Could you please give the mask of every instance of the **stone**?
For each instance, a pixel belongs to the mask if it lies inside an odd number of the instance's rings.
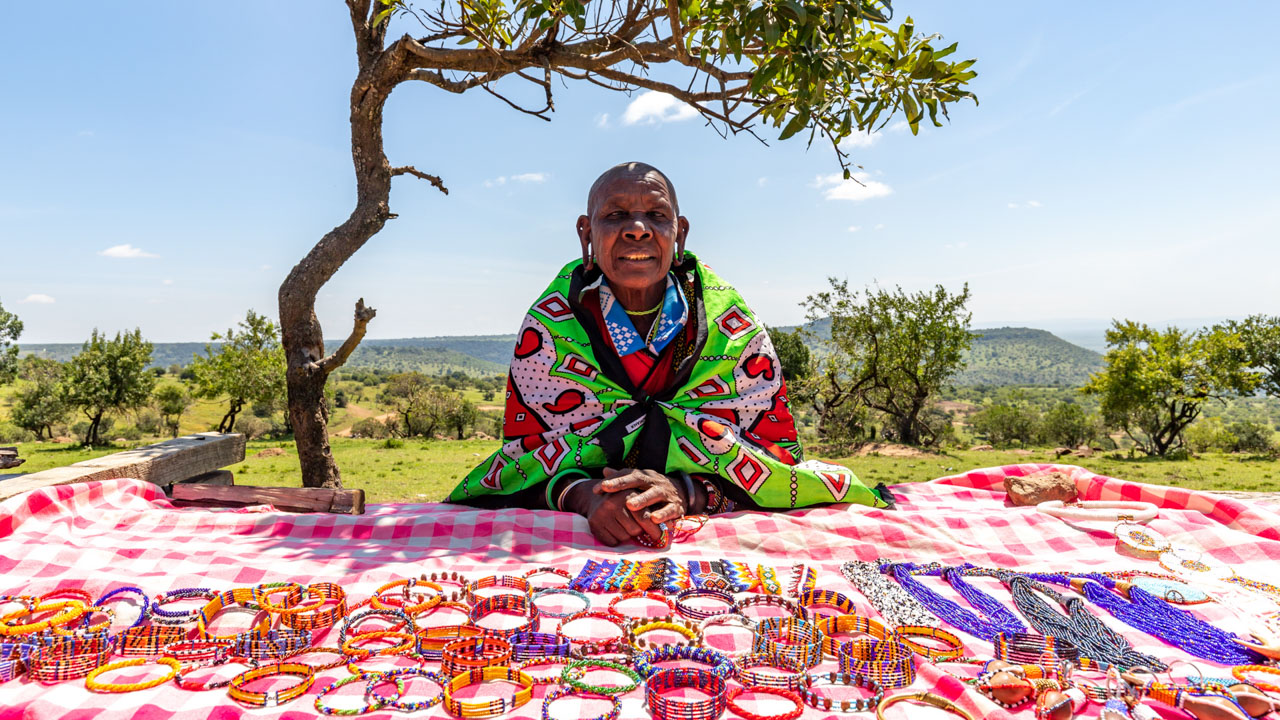
[[[1014,506],[1033,506],[1045,501],[1058,500],[1065,502],[1074,502],[1077,498],[1077,491],[1074,481],[1065,473],[1058,471],[1047,471],[1024,476],[1007,476],[1004,480],[1004,487]]]
[[[988,444],[984,444],[971,447],[970,450],[972,452],[978,452],[993,451],[994,447]]]

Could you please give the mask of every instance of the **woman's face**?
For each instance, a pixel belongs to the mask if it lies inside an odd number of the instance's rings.
[[[585,254],[593,253],[612,289],[639,293],[663,283],[677,251],[682,251],[688,230],[688,221],[677,213],[665,180],[656,172],[641,173],[620,173],[602,182],[590,200],[589,214],[579,218],[578,230]]]

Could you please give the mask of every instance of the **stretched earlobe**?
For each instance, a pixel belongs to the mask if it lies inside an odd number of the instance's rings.
[[[582,259],[583,265],[585,271],[591,271],[594,267],[594,254],[589,243],[585,246],[584,246]]]

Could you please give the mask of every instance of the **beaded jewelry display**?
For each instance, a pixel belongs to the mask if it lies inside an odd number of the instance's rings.
[[[632,625],[627,632],[627,643],[636,650],[645,650],[651,643],[641,636],[647,633],[655,631],[668,631],[676,633],[684,637],[692,645],[699,645],[703,641],[700,627],[684,621],[673,622],[659,621],[652,621]]]
[[[569,617],[574,614],[591,608],[591,599],[582,592],[566,587],[549,587],[535,590],[532,594],[532,603],[536,606],[537,601],[545,597],[556,595],[567,595],[582,601],[583,607],[577,611],[548,611],[538,607],[538,612],[541,616],[554,619],[561,619]]]
[[[207,588],[185,588],[167,592],[154,598],[151,604],[152,622],[165,625],[180,625],[193,622],[197,619],[200,609],[199,607],[186,611],[175,611],[167,609],[164,605],[174,602],[187,599],[198,599],[210,602],[220,594]]]
[[[675,606],[680,615],[690,619],[699,620],[705,619],[713,615],[722,614],[726,609],[714,610],[707,610],[690,606],[687,602],[690,598],[699,597],[712,598],[723,602],[728,610],[732,610],[735,604],[735,599],[730,593],[723,590],[704,587],[682,590],[677,596]]]
[[[794,692],[784,688],[761,686],[731,688],[727,693],[726,702],[727,709],[745,720],[795,720],[803,713],[804,705],[800,696]],[[770,715],[763,715],[747,711],[737,704],[737,699],[745,694],[768,694],[780,697],[795,703],[794,709],[781,713]]]
[[[101,693],[123,693],[137,691],[156,687],[169,681],[175,677],[181,668],[176,660],[161,657],[151,660],[144,658],[135,658],[117,661],[97,668],[88,674],[85,679],[85,685],[88,690]],[[120,669],[148,664],[152,663],[167,667],[168,671],[163,676],[136,683],[98,683],[97,678],[103,674]]]
[[[754,652],[780,656],[797,661],[805,668],[811,668],[823,661],[823,635],[814,624],[792,618],[771,618],[761,621],[758,625],[753,647]]]
[[[347,614],[346,596],[344,591],[338,584],[323,582],[313,584],[306,587],[307,602],[293,607],[267,606],[264,601],[263,605],[280,617],[281,624],[294,629],[307,630],[316,630],[330,627]],[[325,603],[333,603],[329,608],[324,607]]]
[[[655,720],[701,720],[721,717],[727,706],[727,684],[724,679],[709,671],[695,668],[671,668],[657,671],[646,683],[645,696],[647,705]],[[678,697],[666,697],[664,693],[681,688],[691,688],[701,691],[710,697],[704,699],[693,699]]]
[[[990,641],[999,633],[1024,633],[1028,630],[1019,617],[989,596],[980,592],[963,581],[961,577],[938,564],[918,565],[911,563],[896,563],[884,566],[884,570],[892,575],[906,592],[929,608],[931,612],[948,624],[978,638]],[[972,611],[941,595],[925,585],[916,578],[916,574],[927,575],[940,575],[954,587],[977,612]]]
[[[656,620],[671,621],[677,612],[675,604],[663,593],[646,591],[632,591],[623,593],[609,602],[608,611],[627,621],[651,621]],[[644,599],[662,603],[669,611],[661,615],[634,616],[623,613],[618,609],[618,605],[628,600]]]
[[[881,566],[889,561],[882,559],[876,562],[850,561],[841,564],[841,572],[846,578],[868,601],[890,628],[902,625],[936,625],[939,619],[917,600],[899,586],[891,582],[881,574]]]
[[[710,671],[725,679],[733,676],[735,666],[731,658],[719,652],[705,648],[674,645],[664,645],[639,653],[633,661],[634,669],[644,678],[650,678],[658,669],[654,663],[679,660],[686,660],[710,666]]]
[[[305,693],[313,683],[315,678],[314,669],[309,666],[298,663],[279,663],[252,668],[238,675],[231,681],[228,694],[235,701],[253,707],[275,707],[289,702]],[[291,676],[299,678],[298,682],[286,688],[260,692],[246,690],[245,686],[257,680],[278,676]]]
[[[230,655],[231,646],[225,642],[203,641],[184,641],[165,645],[161,655],[181,662],[194,663],[208,663],[217,664],[225,661]]]
[[[877,706],[884,697],[884,690],[875,681],[855,673],[834,672],[830,673],[806,673],[804,686],[799,693],[805,704],[820,710],[835,710],[841,712],[866,712]],[[865,688],[873,694],[869,697],[838,701],[819,695],[812,690],[813,686],[820,683],[848,686],[855,686]]]
[[[494,717],[513,711],[526,703],[532,698],[533,680],[525,673],[505,666],[479,668],[457,675],[444,688],[444,706],[450,714],[467,718],[481,718]],[[493,681],[505,681],[517,684],[519,688],[511,697],[482,700],[458,700],[452,695],[462,688]]]
[[[802,689],[805,683],[805,667],[801,663],[784,657],[753,653],[734,660],[734,677],[742,686],[755,687],[759,686],[775,688],[783,688],[795,691]],[[786,671],[783,673],[766,673],[755,670],[762,667],[767,667]]]
[[[1079,650],[1072,645],[1055,637],[1025,633],[999,634],[993,639],[993,652],[996,659],[1017,664],[1056,665],[1064,661],[1074,664],[1079,664]]]
[[[324,715],[337,716],[355,716],[383,708],[388,704],[383,697],[368,692],[380,684],[394,684],[399,695],[403,695],[405,688],[403,680],[399,676],[388,677],[389,673],[375,672],[359,672],[338,680],[322,688],[317,695],[314,702],[315,709]],[[363,704],[356,708],[334,708],[327,704],[325,696],[350,683],[364,681],[368,683]]]
[[[626,694],[638,687],[642,681],[641,676],[635,671],[623,664],[597,659],[581,659],[571,663],[564,668],[561,675],[561,682],[575,689],[585,692],[611,696]],[[580,680],[588,670],[605,670],[621,674],[629,679],[630,683],[622,685],[591,685]]]
[[[571,642],[562,635],[558,634],[527,632],[519,632],[507,638],[512,647],[512,657],[514,661],[519,662],[532,659],[545,658],[570,658]]]
[[[506,665],[511,659],[512,649],[510,643],[500,638],[478,638],[456,641],[444,647],[442,658],[442,669],[447,676],[452,677],[476,669]]]
[[[610,709],[603,714],[590,718],[578,718],[578,720],[617,720],[621,710],[621,703],[618,697],[582,691],[573,688],[557,687],[548,692],[543,701],[541,715],[542,720],[552,720],[551,705],[561,698],[572,696],[596,698],[608,700],[611,704]]]

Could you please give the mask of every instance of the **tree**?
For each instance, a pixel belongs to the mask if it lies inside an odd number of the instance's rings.
[[[478,416],[477,410],[474,404],[463,398],[461,394],[454,392],[455,401],[450,404],[448,413],[445,421],[447,426],[455,430],[458,441],[465,439],[467,429],[473,426]]]
[[[811,353],[804,340],[803,333],[800,327],[788,332],[771,328],[767,328],[768,333],[779,359],[784,379],[787,383],[789,389],[796,386],[809,375],[810,369]]]
[[[1171,326],[1162,332],[1144,324],[1116,320],[1106,334],[1108,348],[1103,369],[1091,376],[1082,392],[1099,396],[1101,412],[1107,425],[1122,429],[1145,455],[1162,456],[1184,444],[1183,432],[1201,413],[1206,402],[1254,392],[1259,380],[1244,361],[1243,344],[1238,334],[1218,328],[1190,332]]]
[[[466,426],[475,422],[475,408],[458,393],[450,389],[433,384],[430,378],[419,372],[410,372],[392,376],[380,397],[381,402],[396,407],[398,421],[395,425],[395,431],[405,437],[423,436],[429,438],[433,436],[437,429],[444,428],[458,430],[460,438]],[[470,406],[469,414],[464,406]]]
[[[1032,406],[1026,403],[996,403],[972,415],[971,421],[975,431],[986,437],[991,444],[999,446],[1008,445],[1015,441],[1028,446],[1040,432],[1041,419],[1038,411]]]
[[[831,409],[850,402],[881,412],[887,421],[886,434],[906,444],[932,444],[938,440],[939,424],[924,422],[923,413],[948,380],[964,366],[963,353],[969,348],[973,334],[969,332],[970,315],[964,308],[970,296],[967,283],[960,294],[952,295],[939,284],[934,290],[908,294],[901,290],[868,289],[863,295],[848,290],[847,282],[830,279],[832,290],[809,296],[804,303],[810,320],[831,319],[830,353],[823,359],[818,404]]]
[[[64,383],[68,405],[82,411],[88,420],[84,443],[88,445],[101,444],[99,433],[106,412],[132,410],[142,406],[149,400],[157,377],[147,369],[151,361],[153,345],[143,339],[139,330],[117,334],[114,340],[109,340],[95,328],[89,340],[85,342],[80,353],[73,357],[65,366]]]
[[[23,324],[17,315],[4,310],[3,305],[0,305],[0,385],[4,385],[14,380],[18,372],[18,349],[16,342],[23,330]]]
[[[212,342],[221,342],[220,346],[206,345],[206,356],[195,355],[189,367],[194,372],[195,392],[198,397],[213,399],[226,398],[228,408],[217,428],[218,432],[232,432],[238,415],[247,403],[275,407],[284,395],[285,373],[284,353],[279,339],[277,326],[267,316],[258,314],[251,309],[239,324],[240,332],[229,328],[225,334],[212,333]]]
[[[156,409],[160,414],[165,426],[171,433],[174,438],[178,437],[181,418],[182,414],[191,406],[193,399],[188,391],[184,386],[174,383],[168,383],[157,389],[154,395]]]
[[[1251,316],[1240,322],[1231,321],[1215,328],[1226,332],[1238,334],[1242,344],[1243,362],[1260,374],[1259,390],[1270,396],[1280,399],[1280,316],[1267,316],[1258,314]]]
[[[1103,433],[1100,419],[1076,402],[1060,402],[1044,414],[1041,423],[1041,434],[1045,441],[1059,445],[1074,448],[1090,442]]]
[[[780,140],[806,131],[810,143],[819,136],[829,141],[848,179],[852,174],[839,142],[853,133],[881,127],[901,111],[914,134],[926,113],[936,126],[950,103],[975,98],[965,87],[975,76],[972,60],[950,61],[957,45],[934,47],[939,36],[917,34],[911,18],[892,28],[890,0],[767,3],[748,0],[603,0],[599,3],[473,0],[417,9],[400,0],[346,0],[355,41],[357,72],[350,95],[351,149],[356,178],[356,204],[347,219],[324,236],[290,272],[279,289],[279,312],[288,365],[288,404],[305,486],[341,487],[340,473],[329,448],[324,387],[328,375],[344,364],[361,340],[376,312],[357,300],[351,335],[329,355],[314,307],[319,290],[390,218],[391,178],[411,174],[448,193],[442,179],[411,166],[392,166],[384,151],[382,121],[386,101],[397,86],[416,80],[456,94],[480,88],[519,110],[546,120],[553,109],[553,75],[625,92],[641,89],[666,93],[690,105],[721,133],[755,132],[758,123],[780,128]],[[526,109],[494,86],[503,80],[530,82],[543,107]],[[690,70],[693,79],[667,82],[651,70],[668,63]],[[402,18],[423,34],[390,36],[389,26]]]
[[[63,383],[63,364],[55,360],[32,355],[22,358],[20,376],[29,383],[15,393],[11,419],[14,424],[35,434],[37,439],[54,438],[54,425],[64,423],[71,410],[66,401]]]

